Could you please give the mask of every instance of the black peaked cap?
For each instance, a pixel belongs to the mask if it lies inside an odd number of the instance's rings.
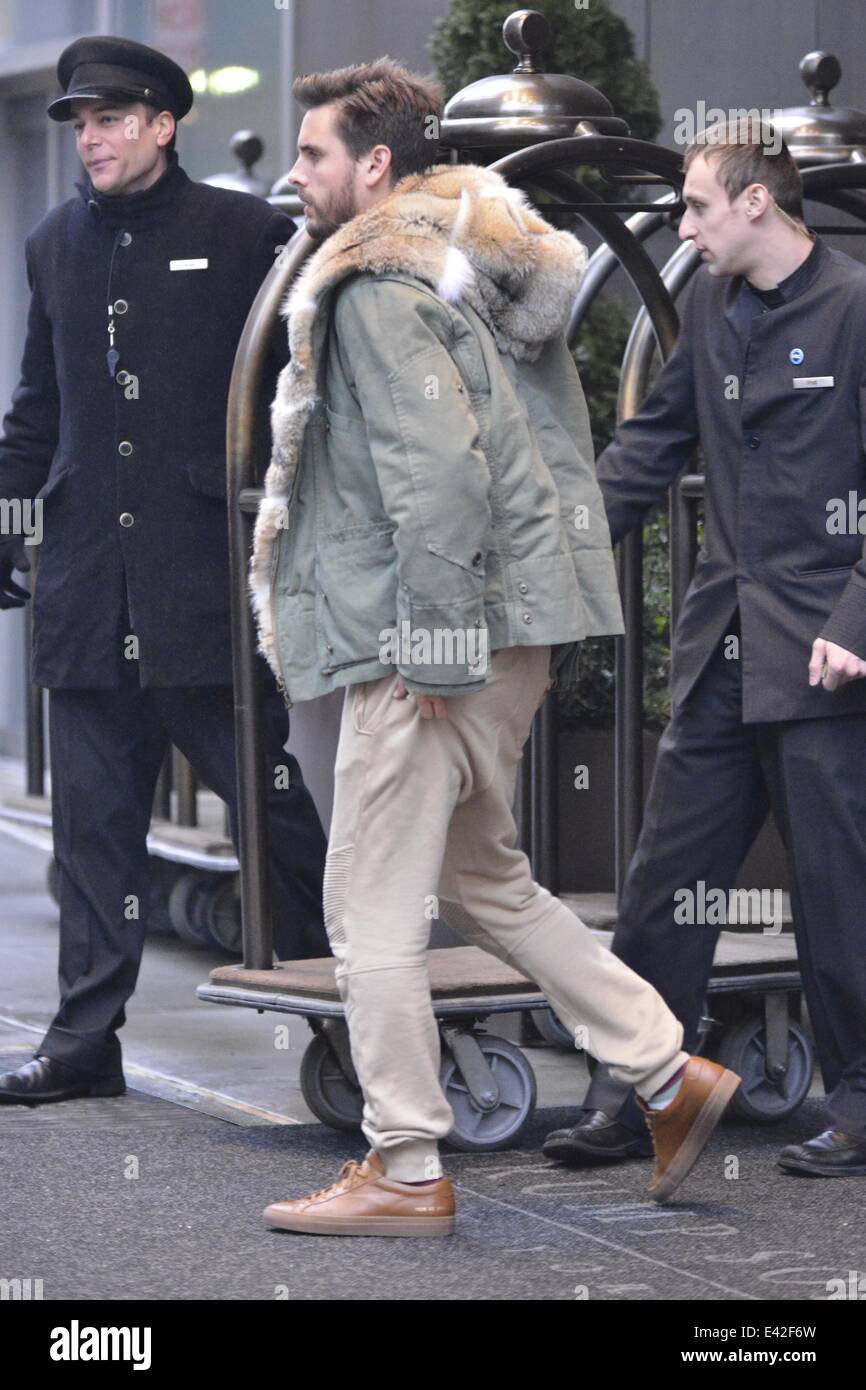
[[[48,114],[55,122],[72,119],[71,104],[76,99],[103,99],[123,101],[142,101],[172,113],[178,121],[191,109],[194,100],[192,88],[184,70],[166,55],[154,49],[127,39],[95,36],[77,39],[65,49],[58,60],[57,75],[64,94],[49,105]]]

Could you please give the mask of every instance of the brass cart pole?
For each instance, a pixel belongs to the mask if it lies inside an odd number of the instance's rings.
[[[268,344],[286,290],[317,243],[303,230],[297,233],[265,279],[253,304],[238,347],[230,385],[227,420],[227,476],[229,541],[231,564],[231,608],[237,772],[239,792],[238,821],[244,967],[251,969],[271,969],[273,954],[273,935],[268,873],[269,846],[264,778],[265,756],[263,729],[256,675],[256,633],[248,592],[248,565],[255,516],[261,492],[259,481],[265,460],[255,458],[255,423]]]

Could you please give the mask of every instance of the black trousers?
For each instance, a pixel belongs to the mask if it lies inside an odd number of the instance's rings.
[[[182,750],[201,780],[227,803],[236,847],[238,804],[232,687],[220,686],[141,690],[133,661],[121,690],[58,689],[50,691],[50,732],[54,845],[59,869],[60,927],[60,1007],[39,1049],[40,1053],[105,1076],[121,1071],[121,1050],[116,1031],[125,1023],[124,1005],[134,991],[143,948],[150,898],[147,837],[159,771],[170,742]],[[329,956],[321,896],[327,839],[296,759],[283,749],[288,737],[288,714],[273,683],[263,685],[274,944],[281,960]],[[274,775],[280,764],[288,769],[288,777]]]
[[[684,1026],[684,1049],[693,1050],[720,926],[676,923],[677,891],[703,883],[727,893],[771,808],[787,849],[799,960],[832,1126],[858,1136],[866,1135],[866,716],[861,714],[758,725],[742,724],[740,661],[726,659],[722,642],[691,693],[674,711],[660,744],[642,829],[622,893],[612,950],[657,988]],[[597,1067],[584,1107],[603,1110],[643,1134],[646,1130],[632,1092]],[[826,693],[827,709],[832,710],[833,693]]]

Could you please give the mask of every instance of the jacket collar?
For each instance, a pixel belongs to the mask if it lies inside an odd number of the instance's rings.
[[[107,195],[95,189],[90,179],[75,186],[92,217],[102,225],[113,229],[120,228],[140,227],[159,220],[190,184],[190,180],[177,161],[176,156],[159,179],[148,188],[131,194]]]
[[[475,165],[435,165],[425,172],[400,179],[386,199],[342,226],[323,243],[304,268],[283,310],[290,321],[291,356],[308,370],[314,318],[324,297],[343,279],[356,272],[410,274],[431,286],[439,297],[454,304],[463,298],[489,326],[500,350],[533,361],[545,343],[565,330],[587,258],[586,248],[568,232],[555,230],[532,209],[522,191],[510,187],[500,175]]]
[[[809,290],[831,261],[830,249],[822,238],[816,235],[810,253],[797,269],[782,281],[777,288],[782,295],[784,304],[788,304]],[[725,316],[733,322],[738,322],[742,311],[748,306],[750,316],[760,299],[743,276],[734,276],[727,287],[725,295]]]
[[[775,289],[780,297],[780,302],[786,303],[802,294],[813,282],[819,272],[823,260],[827,253],[827,247],[816,236],[809,254],[791,274],[777,284]],[[757,298],[761,298],[761,294],[749,283],[749,289]]]

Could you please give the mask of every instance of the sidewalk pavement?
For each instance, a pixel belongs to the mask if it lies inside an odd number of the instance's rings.
[[[393,1241],[297,1236],[264,1228],[262,1208],[278,1197],[302,1195],[334,1180],[343,1159],[363,1156],[363,1141],[313,1123],[298,1090],[298,1067],[309,1033],[303,1020],[204,1005],[193,992],[221,956],[166,938],[151,938],[123,1037],[130,1090],[125,1097],[0,1110],[0,1145],[4,1198],[0,1211],[0,1279],[41,1279],[44,1299],[539,1300],[826,1300],[828,1281],[866,1270],[866,1238],[859,1220],[863,1179],[823,1181],[786,1175],[774,1166],[778,1148],[824,1127],[816,1098],[778,1127],[723,1125],[675,1204],[659,1208],[644,1196],[651,1166],[645,1161],[580,1172],[557,1168],[539,1154],[544,1134],[570,1120],[587,1084],[582,1059],[556,1050],[532,1049],[529,1055],[539,1077],[539,1112],[517,1149],[486,1155],[447,1154],[446,1170],[458,1186],[458,1234],[447,1241]],[[56,1004],[56,909],[44,889],[45,856],[0,834],[0,1068],[16,1066],[36,1043]],[[289,1050],[276,1047],[275,1024],[289,1026]]]

